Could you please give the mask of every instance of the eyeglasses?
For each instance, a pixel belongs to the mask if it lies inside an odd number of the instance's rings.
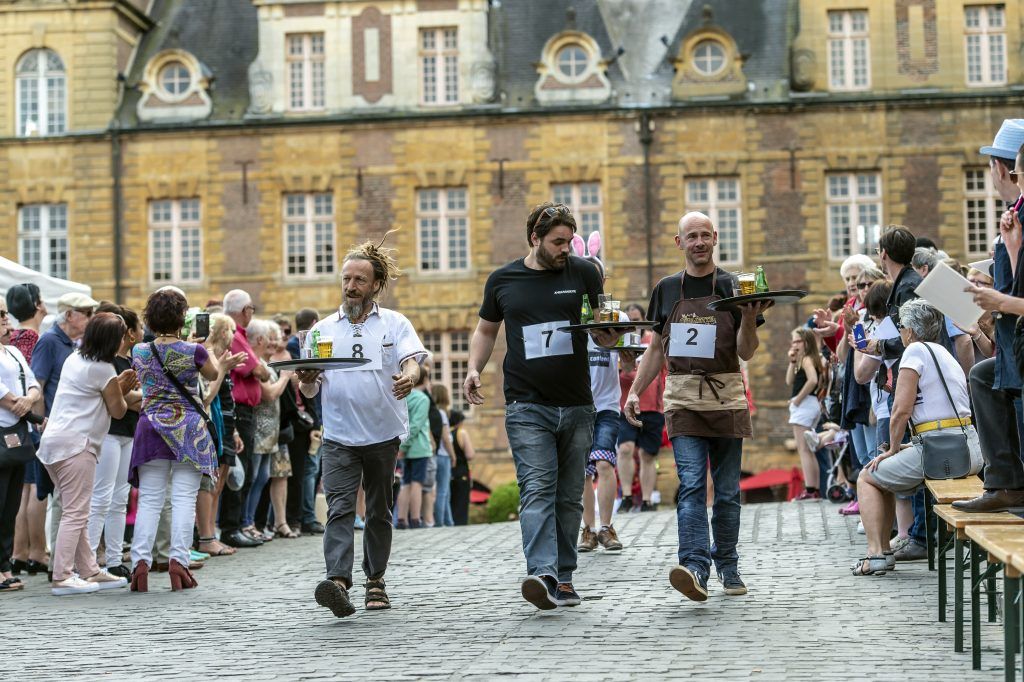
[[[73,310],[87,317],[87,318],[91,318],[94,312],[94,310],[90,308],[74,308]]]
[[[251,311],[254,315],[257,311],[257,308],[253,305],[248,305],[243,308],[243,311],[247,310]]]
[[[1016,183],[1021,176],[1024,175],[1024,171],[1015,170],[1011,170],[1008,174],[1011,181]]]
[[[873,282],[860,282],[856,284],[856,288],[859,290],[863,290],[868,289],[872,286]]]

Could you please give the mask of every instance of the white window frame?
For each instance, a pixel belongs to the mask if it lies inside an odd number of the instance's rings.
[[[964,168],[963,180],[964,204],[965,250],[968,255],[987,258],[993,241],[999,234],[998,226],[1004,203],[994,187],[990,170],[984,167]],[[972,240],[972,228],[980,227],[983,236],[979,249],[977,240]],[[977,178],[974,182],[975,187],[970,187],[972,174],[980,174],[982,179],[981,188],[977,188]],[[983,221],[980,225],[976,222],[979,218]],[[976,215],[981,208],[981,216]]]
[[[70,265],[67,211],[67,204],[28,204],[18,207],[18,232],[17,236],[19,262],[24,265],[44,274],[63,279],[68,279]],[[39,215],[39,229],[30,231],[25,226],[28,211],[38,211]],[[38,250],[38,264],[30,263],[26,254],[28,241],[35,242]],[[63,243],[63,264],[56,255]],[[63,225],[58,227],[58,221],[63,221]]]
[[[692,62],[694,70],[701,76],[706,77],[713,77],[722,73],[726,68],[728,64],[728,52],[724,44],[720,41],[713,38],[706,38],[699,41],[694,47],[692,53]],[[712,62],[716,57],[720,57],[721,61],[717,69],[709,69],[701,68],[701,65],[710,66]],[[712,56],[709,51],[716,47],[720,54]]]
[[[884,220],[881,173],[876,171],[827,172],[825,179],[826,217],[829,258],[833,260],[842,260],[851,255],[859,253],[874,257]],[[836,224],[835,226],[832,207],[846,207],[848,224],[845,240],[849,242],[850,247],[848,251],[840,251],[836,238]],[[872,225],[863,225],[859,223],[860,212],[873,206],[877,214],[877,221]],[[831,192],[831,178],[842,178],[846,185],[846,194],[833,196]],[[860,178],[869,176],[874,178],[875,193],[860,192]],[[858,232],[864,228],[864,239],[862,244]]]
[[[987,4],[985,5],[967,5],[963,8],[965,13],[964,26],[965,83],[971,87],[989,87],[1007,84],[1007,58],[1006,13],[1004,4]],[[971,61],[971,40],[976,38],[980,60],[980,77],[972,80]],[[999,60],[1002,72],[993,75],[993,50],[1000,50]],[[972,12],[977,12],[979,26],[968,26],[968,18]],[[999,25],[992,25],[993,12],[998,13],[1000,17]]]
[[[599,181],[588,181],[571,183],[552,183],[551,188],[552,202],[566,205],[570,210],[576,221],[579,235],[586,241],[592,232],[601,232],[603,228],[603,198]],[[591,198],[595,189],[597,198],[596,204]]]
[[[468,330],[440,332],[427,332],[422,334],[424,347],[433,354],[433,369],[431,379],[433,383],[441,383],[449,389],[452,409],[458,409],[467,415],[472,414],[472,406],[465,399],[462,388],[468,370],[469,358],[469,344],[472,333]]]
[[[699,211],[709,216],[719,235],[719,243],[715,248],[715,261],[721,264],[740,265],[744,260],[742,194],[742,186],[739,176],[697,176],[685,178],[686,211]],[[735,257],[721,255],[721,245],[726,228],[733,231],[728,235],[730,241],[735,241]],[[707,183],[707,198],[695,197],[693,183]],[[735,227],[727,226],[724,217],[730,211],[735,211]],[[735,188],[735,197],[728,197],[724,187],[725,183],[733,183]]]
[[[415,198],[417,237],[417,271],[422,274],[455,273],[469,273],[471,262],[470,237],[470,208],[468,187],[462,185],[456,187],[428,187],[417,189]],[[426,267],[425,230],[432,228],[431,221],[437,221],[437,258],[436,267]],[[424,209],[422,203],[426,193],[437,192],[437,209]],[[451,203],[451,195],[457,192],[463,193],[463,208],[452,208]],[[460,219],[464,220],[464,234],[461,239],[455,232],[458,227],[452,223]],[[453,257],[452,249],[459,249],[459,241],[464,242],[464,251]],[[452,260],[464,260],[464,265],[453,265]]]
[[[827,18],[827,42],[829,89],[833,91],[860,91],[869,90],[871,86],[871,67],[870,18],[867,10],[857,9],[853,10],[829,10]],[[856,82],[856,54],[858,49],[863,49],[865,72],[863,82]],[[855,30],[854,25],[855,15],[862,15],[864,19],[864,30]],[[832,18],[835,14],[841,16],[842,28],[835,32],[832,27]],[[837,71],[841,71],[842,83],[836,80]],[[837,50],[841,53],[840,64],[836,64]]]
[[[151,283],[155,285],[180,284],[196,285],[202,283],[204,259],[204,250],[202,224],[202,201],[197,197],[150,200],[147,207],[148,216],[149,254],[150,262],[149,275]],[[168,279],[157,279],[155,264],[158,259],[157,250],[159,246],[155,238],[156,231],[165,232],[169,231],[171,236],[170,249],[170,272]],[[185,240],[194,240],[197,251],[195,255],[196,261],[193,267],[186,268],[184,250],[188,245]],[[155,213],[158,204],[170,204],[171,212],[171,220],[157,219]],[[196,218],[184,217],[183,210],[185,202],[196,202]],[[165,254],[160,254],[162,261]]]
[[[337,270],[336,259],[336,227],[334,211],[334,195],[329,193],[290,193],[282,196],[284,273],[286,278],[290,280],[315,279],[333,276]],[[303,260],[301,264],[301,271],[292,272],[290,238],[293,229],[298,231],[301,238],[301,256]],[[301,213],[289,215],[289,199],[295,199],[301,208]],[[318,242],[318,231],[324,235],[322,242]]]
[[[453,26],[425,27],[419,30],[418,39],[418,49],[420,104],[424,106],[450,106],[460,103],[461,90],[459,65],[458,28]],[[428,35],[432,40],[432,48],[424,45]],[[427,81],[429,71],[433,71],[432,82]],[[450,45],[447,39],[454,35],[454,43]]]
[[[28,51],[18,60],[15,70],[15,97],[16,133],[17,137],[61,135],[67,130],[67,71],[63,61],[55,51],[43,48]],[[24,91],[26,87],[33,95],[37,106],[36,112],[35,127],[32,131],[28,129],[29,120],[22,110],[24,103]],[[20,73],[21,63],[34,54],[38,63],[33,73]],[[51,56],[60,64],[60,68],[51,70],[49,66]],[[51,84],[58,103],[51,101]]]
[[[285,37],[285,62],[287,107],[288,111],[318,111],[326,108],[326,49],[324,32],[309,32],[307,33],[288,33]],[[301,51],[293,55],[291,47],[294,41],[300,41]],[[295,64],[300,65],[300,74],[297,79],[292,71]],[[313,51],[316,46],[319,51]]]

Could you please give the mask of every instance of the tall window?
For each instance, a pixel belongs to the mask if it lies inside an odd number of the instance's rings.
[[[19,260],[22,265],[41,273],[64,279],[68,278],[68,247],[67,208],[66,204],[34,204],[20,207],[18,213],[18,242]]]
[[[428,105],[457,104],[459,99],[458,52],[457,28],[427,28],[420,30],[420,57],[421,103]]]
[[[827,216],[830,258],[838,260],[856,253],[873,255],[880,235],[882,222],[881,187],[880,174],[873,172],[863,173],[836,173],[827,175]]]
[[[561,183],[552,185],[552,200],[556,203],[563,204],[570,208],[576,220],[580,235],[585,239],[593,232],[602,230],[602,212],[600,183],[594,182],[584,183]]]
[[[967,252],[972,255],[987,256],[994,238],[998,235],[998,226],[1002,211],[1003,202],[996,192],[987,169],[977,168],[964,170],[965,221],[967,236]]]
[[[150,201],[150,250],[151,278],[154,283],[196,283],[202,278],[202,234],[200,218],[200,199],[193,198]]]
[[[465,187],[422,189],[417,192],[417,223],[420,272],[448,272],[469,270],[469,241],[467,191]]]
[[[288,194],[284,196],[284,216],[286,247],[286,271],[289,276],[298,277],[313,277],[332,274],[335,270],[335,229],[333,203],[333,195],[329,193],[315,194]]]
[[[965,7],[965,44],[967,84],[974,86],[1001,85],[1007,83],[1006,66],[1005,6],[999,5],[975,5]]]
[[[449,389],[452,407],[467,413],[470,408],[463,395],[462,387],[468,373],[469,359],[470,333],[466,331],[423,333],[424,347],[433,354],[433,369],[431,378],[433,383],[444,385]]]
[[[720,262],[737,264],[742,262],[742,229],[739,179],[735,178],[694,178],[686,181],[686,211],[697,210],[709,216],[719,232],[719,243],[717,247],[716,260]]]
[[[864,10],[828,11],[828,50],[830,89],[840,91],[867,90],[870,86],[870,56],[868,13]]]
[[[324,36],[321,32],[308,34],[289,34],[286,38],[286,47],[289,101],[289,109],[295,111],[323,109],[325,105],[325,69]]]
[[[18,62],[16,68],[17,117],[16,126],[18,136],[47,135],[56,135],[66,131],[66,76],[64,64],[56,53],[48,49],[36,49],[28,52]]]

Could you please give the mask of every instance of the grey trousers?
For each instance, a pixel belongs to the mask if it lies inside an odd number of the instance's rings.
[[[970,374],[970,383],[974,417],[985,464],[984,473],[984,489],[989,490],[1011,489],[1024,490],[1024,468],[1022,464],[1014,396],[1008,392],[994,389],[996,359],[989,359],[976,364]]]
[[[361,483],[365,489],[366,507],[362,569],[369,579],[383,578],[390,555],[393,528],[392,521],[394,471],[399,447],[399,438],[388,441],[365,446],[348,446],[329,440],[324,440],[321,450],[322,480],[328,506],[328,516],[323,542],[327,578],[342,578],[351,587],[354,558],[354,523],[357,494]]]

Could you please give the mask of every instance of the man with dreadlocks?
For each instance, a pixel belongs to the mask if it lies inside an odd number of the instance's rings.
[[[365,489],[366,507],[362,568],[366,576],[365,609],[376,610],[391,608],[383,577],[387,567],[392,541],[391,511],[393,504],[392,482],[400,441],[408,432],[408,412],[404,400],[417,382],[426,351],[407,317],[377,304],[377,298],[400,273],[390,249],[382,249],[383,240],[378,244],[367,242],[351,249],[345,257],[341,274],[343,300],[339,310],[313,326],[323,336],[333,337],[334,356],[369,358],[370,363],[342,370],[299,372],[300,390],[308,399],[322,393],[323,444],[321,449],[322,479],[329,510],[324,536],[326,578],[315,589],[315,601],[341,618],[355,612],[347,591],[352,587],[355,505],[360,484]]]

